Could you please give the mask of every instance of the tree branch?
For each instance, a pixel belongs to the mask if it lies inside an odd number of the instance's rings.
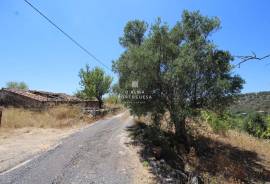
[[[262,60],[267,58],[270,57],[270,54],[266,55],[262,57],[257,57],[257,55],[253,52],[252,51],[252,55],[244,56],[233,56],[240,59],[241,61],[236,65],[239,67],[241,67],[239,66],[245,62],[249,61],[250,60]]]

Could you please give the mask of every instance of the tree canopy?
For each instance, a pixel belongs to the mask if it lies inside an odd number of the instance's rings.
[[[144,39],[144,35],[146,31],[148,26],[146,22],[137,20],[132,21],[128,22],[124,29],[124,36],[119,39],[119,41],[122,46],[127,48],[128,47],[136,45],[141,45]]]
[[[185,119],[196,110],[201,108],[210,109],[217,111],[222,111],[228,104],[232,102],[234,95],[240,93],[244,81],[237,75],[233,75],[231,61],[234,59],[228,51],[220,50],[209,37],[220,28],[220,20],[216,17],[209,17],[201,15],[198,11],[192,12],[184,11],[182,15],[182,19],[171,28],[159,19],[152,25],[147,36],[145,35],[147,24],[143,21],[136,20],[128,22],[124,30],[124,34],[119,43],[126,48],[122,55],[113,64],[113,69],[119,76],[119,86],[122,92],[129,89],[133,80],[139,81],[139,87],[144,93],[151,94],[151,99],[141,99],[146,103],[125,103],[135,115],[142,115],[150,112],[154,120],[157,125],[161,116],[166,112],[170,112],[171,122],[175,126],[176,134],[181,135],[185,134]]]
[[[99,101],[99,105],[101,109],[103,102],[103,98],[102,100],[103,95],[109,92],[111,83],[112,81],[112,77],[106,75],[104,71],[100,68],[97,67],[92,70],[90,70],[90,66],[86,64],[85,69],[82,68],[79,73],[80,80],[80,84],[82,88],[82,90],[77,93],[77,95],[84,99],[91,99],[94,97]]]

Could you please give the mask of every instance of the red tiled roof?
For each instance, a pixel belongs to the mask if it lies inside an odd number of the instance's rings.
[[[48,101],[48,98],[38,95],[32,93],[28,91],[24,90],[10,88],[8,89],[2,89],[5,91],[13,93],[19,95],[33,99],[39,101],[43,101],[41,102],[45,101]]]
[[[48,101],[62,101],[66,102],[71,101],[80,101],[82,100],[74,96],[69,95],[62,93],[56,93],[41,91],[37,91],[25,90],[10,88],[5,88],[1,90],[3,90],[9,92],[26,97],[39,101],[43,102]]]

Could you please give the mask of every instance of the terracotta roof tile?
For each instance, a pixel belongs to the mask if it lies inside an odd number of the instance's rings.
[[[48,101],[48,98],[38,95],[37,95],[25,90],[16,89],[12,88],[8,88],[10,89],[4,89],[2,90],[6,91],[19,95],[27,97],[38,101],[43,101],[41,102],[45,101]]]
[[[82,101],[81,99],[74,96],[69,95],[62,93],[56,93],[41,91],[24,90],[12,88],[3,88],[2,90],[9,92],[26,97],[39,101],[44,102],[49,101],[53,101],[51,102],[57,101],[61,102],[62,101],[66,102],[71,101]]]

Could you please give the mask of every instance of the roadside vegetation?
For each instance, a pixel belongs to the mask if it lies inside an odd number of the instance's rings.
[[[123,105],[120,97],[118,91],[119,91],[119,87],[117,83],[113,85],[112,86],[110,92],[108,96],[104,98],[104,101],[107,107],[118,107],[123,108]]]
[[[3,110],[2,124],[1,128],[7,128],[12,129],[28,127],[45,128],[64,128],[76,126],[90,121],[91,119],[82,112],[81,108],[74,106],[68,106],[62,105],[58,106],[41,111],[34,111],[21,108],[7,108]]]
[[[105,106],[108,107],[113,107],[111,108],[116,107],[122,107],[121,101],[117,95],[110,94],[109,96],[104,99]]]
[[[186,126],[189,144],[187,149],[187,144],[177,141],[174,128],[168,125],[165,116],[161,121],[162,126],[159,128],[155,126],[149,116],[145,116],[137,119],[136,124],[128,128],[132,140],[132,144],[141,148],[140,153],[142,162],[156,177],[158,183],[192,183],[197,180],[200,183],[224,183],[228,184],[237,183],[263,183],[270,180],[270,170],[269,159],[270,145],[268,140],[255,137],[242,130],[236,129],[232,129],[227,125],[218,125],[219,129],[215,129],[212,123],[217,122],[223,124],[223,120],[212,121],[211,123],[204,121],[201,116],[187,120],[187,126]]]

